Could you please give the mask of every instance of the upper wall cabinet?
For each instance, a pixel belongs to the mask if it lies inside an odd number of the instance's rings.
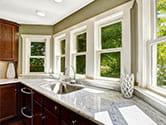
[[[0,61],[17,61],[18,59],[18,31],[19,25],[15,23],[8,21],[0,19]]]

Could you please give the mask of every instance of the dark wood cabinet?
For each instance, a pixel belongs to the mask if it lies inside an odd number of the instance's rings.
[[[43,109],[42,105],[35,101],[33,103],[33,113],[34,111],[33,116],[33,125],[42,125],[42,121],[44,117],[43,116]]]
[[[61,125],[97,125],[91,121],[88,120],[84,118],[70,110],[66,108],[62,107],[61,110]]]
[[[58,116],[54,114],[50,111],[48,109],[44,108],[44,117],[43,121],[44,125],[59,125],[60,121],[60,120]]]
[[[0,61],[18,61],[18,31],[19,25],[15,23],[8,21],[0,19]]]
[[[17,116],[17,85],[15,84],[12,84],[8,85],[1,85],[0,88],[0,122],[13,118]]]
[[[12,118],[16,117],[20,119],[21,117],[22,121],[22,125],[96,125],[96,124],[88,120],[59,104],[42,95],[35,91],[21,84],[11,84],[9,85],[1,85],[0,88],[0,123],[1,125],[1,121],[6,121],[5,122]]]

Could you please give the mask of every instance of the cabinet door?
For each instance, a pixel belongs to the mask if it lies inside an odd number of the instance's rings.
[[[59,123],[59,117],[55,115],[46,109],[44,109],[44,113],[45,117],[44,121],[44,125],[59,125],[60,121]]]
[[[0,86],[0,122],[3,121],[7,120],[16,116],[17,116],[17,103],[16,105],[17,99],[17,89],[16,84],[11,84],[9,85],[4,85]]]
[[[33,121],[33,125],[42,125],[42,105],[38,104],[35,100],[33,103],[33,116],[34,114]]]
[[[10,24],[4,23],[0,23],[0,60],[9,61],[17,61],[18,51],[18,28],[15,26]]]

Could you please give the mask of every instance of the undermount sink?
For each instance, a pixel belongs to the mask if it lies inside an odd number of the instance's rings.
[[[57,94],[65,94],[79,90],[80,90],[84,88],[84,86],[77,84],[73,84],[62,82],[56,82],[58,83],[54,83],[44,84],[39,87],[41,87],[48,90],[53,92]]]

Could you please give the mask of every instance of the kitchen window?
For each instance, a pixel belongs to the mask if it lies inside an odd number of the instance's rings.
[[[23,74],[34,74],[49,73],[49,65],[50,60],[49,59],[50,54],[49,56],[50,47],[49,49],[50,39],[52,37],[48,36],[32,35],[22,35],[23,41],[23,51]]]
[[[155,13],[154,23],[155,27],[154,28],[154,38],[151,42],[150,40],[150,45],[149,43],[151,49],[150,51],[151,55],[151,59],[152,69],[151,67],[152,73],[152,87],[166,88],[166,0],[156,0],[155,2],[154,9],[153,7]]]
[[[54,64],[55,68],[54,66],[54,72],[58,74],[61,73],[65,72],[66,64],[66,39],[65,34],[61,34],[63,35],[58,36],[55,38],[54,47],[54,57],[55,57],[54,62],[55,66]]]
[[[86,54],[87,34],[84,30],[83,32],[80,32],[75,34],[73,51],[72,55],[73,59],[73,65],[76,71],[76,74],[85,75],[86,73]]]
[[[127,74],[131,74],[131,18],[130,14],[133,3],[133,0],[122,5],[110,10],[91,18],[73,26],[66,29],[54,35],[54,41],[55,45],[54,48],[55,52],[55,56],[59,51],[57,47],[58,41],[65,35],[68,42],[67,46],[66,61],[66,67],[68,70],[67,75],[73,77],[73,71],[71,67],[72,65],[76,73],[76,77],[82,79],[86,78],[87,80],[94,79],[89,82],[95,82],[94,84],[97,84],[104,87],[112,87],[112,83],[119,83],[121,73]],[[57,61],[54,61],[54,68],[55,74],[58,70]],[[96,81],[102,81],[104,82],[97,82]]]
[[[138,50],[139,54],[138,63],[138,69],[137,80],[138,82],[141,87],[146,87],[155,91],[158,93],[163,94],[165,95],[166,77],[166,26],[166,8],[165,4],[166,0],[137,0],[138,6],[138,21],[139,25],[138,30],[138,44],[139,48]]]
[[[122,22],[120,21],[109,24],[107,24],[105,25],[100,27],[100,41],[97,52],[99,59],[99,66],[100,64],[99,75],[100,77],[115,78],[120,78],[121,70],[121,57],[122,39]]]

